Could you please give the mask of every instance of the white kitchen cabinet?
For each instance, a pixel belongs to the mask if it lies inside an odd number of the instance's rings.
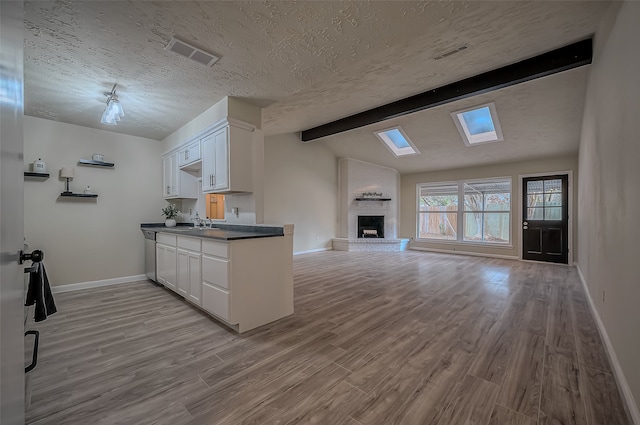
[[[177,237],[177,273],[176,292],[197,305],[201,305],[202,291],[201,266],[200,239],[196,238],[182,237]]]
[[[203,297],[202,304],[203,308],[221,318],[231,324],[238,324],[233,315],[231,294],[230,275],[229,271],[230,267],[230,263],[227,259],[215,257],[208,254],[202,254],[202,261]]]
[[[178,165],[178,161],[179,151],[163,157],[163,195],[165,199],[198,199],[198,182],[196,177],[181,170]]]
[[[285,225],[283,236],[263,237],[227,241],[204,237],[186,236],[159,232],[156,239],[158,276],[158,282],[173,290],[211,315],[239,332],[244,332],[274,321],[293,313],[293,225]]]
[[[193,142],[181,149],[178,153],[178,167],[182,168],[200,160],[201,160],[201,145],[200,140],[196,140],[198,141]]]
[[[202,138],[202,192],[207,193],[220,193],[253,192],[253,139],[252,131],[244,128],[237,127],[230,123]]]
[[[156,247],[157,281],[166,287],[176,292],[177,270],[177,266],[176,247],[165,245],[160,243],[156,243]]]

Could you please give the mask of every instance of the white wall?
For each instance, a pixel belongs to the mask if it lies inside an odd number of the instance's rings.
[[[338,162],[334,155],[321,143],[301,143],[297,134],[283,134],[265,137],[264,210],[265,223],[294,223],[294,252],[300,252],[331,247],[331,239],[336,236],[338,228]]]
[[[358,160],[342,158],[339,163],[340,174],[339,178],[340,190],[340,237],[357,239],[358,221],[358,215],[383,215],[385,219],[384,233],[385,239],[396,239],[398,234],[399,218],[399,207],[400,203],[399,196],[400,175],[395,169],[384,167]],[[382,197],[391,198],[391,201],[368,202],[355,201],[355,197],[362,197],[364,192],[371,192],[382,193]]]
[[[486,166],[402,175],[401,180],[401,219],[400,236],[404,238],[415,238],[417,222],[417,201],[416,184],[425,183],[497,177],[512,177],[512,218],[511,229],[512,247],[492,247],[455,243],[447,243],[412,241],[411,246],[424,248],[486,254],[498,256],[519,257],[521,222],[519,215],[519,204],[521,197],[521,188],[519,184],[519,175],[564,171],[573,171],[573,192],[572,196],[573,216],[569,219],[573,235],[573,253],[569,253],[570,264],[575,257],[577,241],[576,209],[577,195],[576,187],[578,168],[578,163],[576,155],[566,157],[558,157]]]
[[[154,140],[124,135],[31,117],[24,117],[24,153],[25,171],[30,170],[31,163],[38,158],[45,160],[51,177],[45,181],[26,180],[24,188],[25,220],[25,237],[31,249],[42,249],[45,253],[45,264],[52,285],[60,285],[144,274],[144,239],[139,227],[141,222],[162,222],[161,208],[164,204],[161,198],[161,163],[162,143]],[[74,167],[76,174],[70,185],[72,191],[80,192],[89,184],[99,196],[96,200],[60,198],[60,194],[64,189],[64,180],[58,178],[62,166]],[[82,158],[90,159],[92,153],[103,153],[106,161],[115,163],[114,169],[80,166],[76,163]]]
[[[638,134],[640,106],[640,57],[637,44],[640,39],[640,2],[627,1],[619,5],[614,3],[596,35],[594,55],[587,92],[579,157],[580,174],[578,219],[579,223],[578,241],[579,249],[578,264],[610,341],[633,398],[636,423],[640,423],[638,408],[640,404],[640,311],[640,276],[638,266],[638,243],[640,236],[638,217],[640,210],[640,144]]]

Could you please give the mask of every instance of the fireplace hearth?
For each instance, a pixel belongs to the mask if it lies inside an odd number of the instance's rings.
[[[384,238],[384,216],[358,216],[358,227],[357,238]]]

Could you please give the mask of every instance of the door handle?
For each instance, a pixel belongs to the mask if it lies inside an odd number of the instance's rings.
[[[34,262],[40,262],[42,261],[44,257],[44,253],[40,250],[35,250],[31,253],[27,253],[22,250],[21,249],[20,254],[19,264],[23,264],[26,261],[30,260]]]

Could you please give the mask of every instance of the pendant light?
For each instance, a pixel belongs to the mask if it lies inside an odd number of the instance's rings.
[[[124,115],[124,111],[116,93],[116,88],[117,84],[115,84],[110,92],[105,92],[104,95],[107,96],[106,107],[102,115],[101,123],[107,125],[117,125],[117,123]]]

